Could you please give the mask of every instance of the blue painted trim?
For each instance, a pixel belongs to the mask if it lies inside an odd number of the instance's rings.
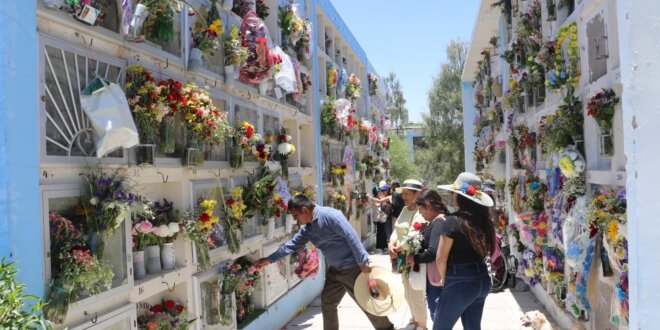
[[[320,114],[321,94],[318,87],[312,89],[314,89],[313,119],[314,123],[314,135],[316,147],[316,161],[317,169],[316,167],[317,183],[317,203],[322,205],[324,198],[323,193],[322,166],[322,162],[321,131],[321,116]],[[312,46],[313,62],[313,86],[320,86],[321,82],[319,76],[318,46],[316,45]],[[311,18],[312,24],[314,31],[314,35],[318,37],[318,28],[316,10],[318,0],[312,0],[313,14]]]
[[[2,144],[7,148],[0,151],[0,185],[6,190],[6,194],[0,193],[0,239],[8,243],[8,253],[16,263],[18,271],[17,279],[26,285],[29,293],[41,296],[44,292],[44,268],[42,230],[41,197],[39,186],[39,154],[40,142],[38,90],[38,37],[36,27],[37,1],[10,1],[3,4],[0,20],[0,93],[0,121]],[[8,240],[4,239],[3,228],[8,228]],[[6,246],[1,246],[0,251],[6,256]]]

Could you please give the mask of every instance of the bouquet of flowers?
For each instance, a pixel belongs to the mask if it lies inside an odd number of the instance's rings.
[[[336,109],[334,104],[334,100],[332,97],[328,97],[321,105],[321,121],[322,125],[321,126],[322,134],[328,135],[332,136],[336,128],[339,127],[339,123],[337,119],[336,113]]]
[[[315,201],[316,199],[316,193],[314,189],[310,186],[301,186],[299,187],[290,187],[289,190],[291,196],[295,196],[301,194],[305,196],[311,201]]]
[[[332,66],[328,68],[328,87],[329,89],[334,88],[337,86],[338,80],[338,71],[336,67]]]
[[[354,132],[354,127],[358,124],[357,120],[354,116],[355,112],[356,112],[352,105],[348,100],[344,99],[339,99],[334,101],[334,106],[336,119],[338,123],[342,130],[342,136],[344,133],[349,134]],[[339,139],[341,140],[341,136]]]
[[[180,12],[183,5],[189,10],[191,10],[191,14],[201,16],[197,10],[193,8],[187,0],[141,0],[140,3],[146,6],[151,14],[147,16],[147,19],[145,25],[148,37],[153,40],[159,40],[163,42],[172,42],[174,35],[174,18],[175,12]]]
[[[90,295],[94,295],[111,288],[113,276],[112,266],[105,261],[94,255],[86,245],[87,241],[73,222],[60,215],[50,212],[49,217],[49,222],[51,242],[50,250],[52,258],[52,277],[48,284],[47,305],[43,308],[46,319],[58,323],[62,323],[66,316],[70,304],[75,302],[86,293]]]
[[[540,211],[544,210],[544,206],[545,196],[547,191],[547,187],[544,183],[540,183],[538,179],[529,179],[526,183],[526,194],[522,198],[523,203],[525,208],[529,210]]]
[[[89,187],[89,193],[91,197],[87,201],[82,203],[87,220],[87,226],[90,231],[98,234],[98,242],[92,251],[97,258],[102,259],[105,247],[103,241],[108,238],[113,234],[115,229],[120,227],[122,223],[131,213],[131,208],[136,196],[132,193],[131,189],[126,182],[126,178],[117,172],[108,175],[104,173],[99,169],[88,169],[84,174],[83,179]]]
[[[225,301],[231,299],[230,294],[234,294],[237,301],[237,319],[239,323],[248,315],[254,312],[254,307],[251,301],[251,296],[258,283],[260,278],[260,274],[257,269],[250,261],[243,257],[235,260],[223,273],[223,283],[222,287],[223,299],[221,306],[226,305]],[[221,308],[222,319],[230,319],[231,308],[227,309]]]
[[[281,165],[283,177],[288,179],[288,160],[289,156],[293,154],[296,150],[295,146],[291,143],[292,137],[288,135],[285,129],[281,127],[280,133],[278,136],[278,145],[277,147],[278,157]]]
[[[346,197],[342,192],[333,189],[329,194],[329,201],[328,205],[335,209],[342,211],[343,214],[346,215],[347,207]]]
[[[178,221],[179,217],[178,211],[175,211],[173,207],[173,203],[163,199],[163,202],[156,201],[152,207],[154,215],[154,233],[161,238],[167,243],[173,242],[176,239],[177,235],[180,231],[180,225]]]
[[[161,330],[165,329],[170,330],[187,330],[196,319],[188,320],[187,310],[184,305],[176,303],[174,300],[169,299],[167,300],[163,300],[162,303],[152,306],[146,315],[138,316],[138,328],[141,330]]]
[[[508,142],[512,149],[517,150],[523,150],[526,148],[533,148],[536,144],[536,134],[529,131],[529,129],[526,125],[522,124],[513,127],[510,133],[509,137]]]
[[[287,6],[281,7],[279,9],[278,25],[282,30],[282,36],[283,40],[287,40],[290,42],[283,45],[286,47],[295,46],[302,37],[305,26],[305,21],[301,17],[297,15],[295,6]]]
[[[217,200],[204,200],[199,202],[195,208],[187,213],[183,216],[186,233],[188,237],[192,240],[195,245],[198,263],[198,267],[202,270],[208,269],[210,262],[209,250],[210,246],[210,235],[214,225],[219,222],[219,218],[214,215],[215,208],[217,204]]]
[[[236,25],[232,25],[231,29],[229,34],[223,43],[223,47],[225,52],[225,66],[235,66],[240,67],[245,64],[248,58],[251,54],[248,48],[242,44],[241,39],[239,35],[239,30]]]
[[[618,225],[622,225],[626,224],[626,208],[625,193],[616,193],[613,191],[608,192],[604,192],[593,198],[587,212],[587,220],[593,230],[604,232],[608,232],[610,224],[614,223]]]
[[[342,187],[345,183],[345,176],[347,173],[347,166],[344,162],[340,165],[335,165],[335,164],[331,162],[331,171],[332,183],[333,187],[337,187],[337,179],[339,179],[340,184]]]
[[[218,38],[218,36],[224,34],[223,22],[219,16],[216,5],[216,0],[211,1],[210,9],[205,19],[206,24],[203,24],[202,17],[200,17],[195,25],[192,29],[192,35],[193,47],[199,49],[204,54],[213,53],[220,45]]]
[[[240,250],[240,235],[244,225],[244,221],[246,217],[246,206],[243,199],[243,187],[238,186],[230,190],[230,193],[225,200],[223,206],[226,217],[228,240],[227,240],[229,251],[233,253],[238,253]]]
[[[345,93],[346,97],[353,101],[360,97],[361,87],[361,82],[359,78],[354,74],[351,74],[346,85],[345,89]]]
[[[369,91],[371,96],[377,95],[376,94],[378,90],[378,77],[377,75],[373,73],[369,73],[368,75]]]
[[[267,161],[268,161],[269,157],[272,152],[272,145],[260,139],[255,141],[252,145],[252,153],[257,159],[260,165],[264,166]]]
[[[182,87],[181,93],[185,101],[181,110],[186,126],[189,139],[193,141],[215,144],[219,143],[230,130],[227,119],[227,113],[223,112],[213,104],[207,90],[199,88],[195,83],[191,82]]]
[[[302,62],[305,58],[310,59],[312,54],[311,55],[310,43],[313,31],[312,26],[310,21],[303,21],[302,27],[302,31],[300,34],[300,38],[294,47],[295,52],[298,60]]]
[[[295,260],[295,264],[293,266],[295,274],[302,280],[308,277],[315,277],[318,272],[319,268],[319,258],[317,252],[316,247],[309,242],[305,247],[297,251],[292,259]]]
[[[580,76],[580,69],[578,53],[577,30],[577,25],[575,21],[567,25],[563,26],[559,29],[557,38],[554,42],[554,46],[555,56],[548,59],[552,61],[547,68],[548,76],[545,83],[548,88],[552,90],[557,90],[567,83],[574,86],[578,83]],[[569,60],[568,66],[561,50],[564,43],[566,43],[566,51]]]
[[[361,162],[364,166],[364,174],[367,179],[371,178],[374,174],[376,167],[378,163],[372,156],[368,155],[363,158]]]
[[[158,128],[163,119],[171,110],[165,103],[165,98],[162,93],[166,86],[157,84],[150,72],[143,67],[138,65],[131,65],[127,67],[126,83],[124,86],[129,106],[133,114],[140,136],[141,143],[147,144],[153,142],[158,133]]]
[[[258,16],[262,19],[266,19],[270,14],[270,8],[269,6],[265,4],[264,0],[256,0],[256,12]]]
[[[586,163],[583,156],[574,148],[568,148],[560,153],[559,158],[558,165],[560,169],[562,174],[567,178],[573,178],[581,176],[584,172],[586,168]]]
[[[375,131],[377,130],[377,127],[367,120],[362,120],[359,124],[360,143],[366,145],[370,141],[375,141],[376,139]]]
[[[133,247],[133,251],[144,251],[145,247],[150,245],[152,242],[156,241],[155,235],[153,232],[154,227],[152,223],[148,220],[142,220],[134,225],[131,232],[132,234]]]
[[[588,115],[594,118],[601,129],[608,130],[612,128],[612,121],[615,111],[615,106],[619,103],[619,99],[613,89],[604,89],[590,99],[587,105],[588,111]]]
[[[249,0],[234,0],[233,3],[232,11],[240,17],[242,18],[250,11],[252,7],[255,3],[253,1]]]

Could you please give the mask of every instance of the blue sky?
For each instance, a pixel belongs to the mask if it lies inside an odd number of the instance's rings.
[[[438,72],[441,64],[445,59],[445,49],[450,40],[458,38],[469,42],[477,13],[479,0],[463,0],[459,1],[439,0],[406,1],[396,0],[330,0],[365,51],[370,61],[380,76],[384,77],[391,71],[395,72],[402,84],[411,120],[417,122],[421,121],[421,113],[428,111],[427,93],[432,83],[432,79]]]

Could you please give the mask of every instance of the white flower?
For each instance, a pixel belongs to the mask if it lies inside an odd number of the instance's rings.
[[[89,203],[94,206],[98,204],[98,199],[95,197],[94,197],[90,199]]]
[[[164,238],[172,236],[172,235],[168,226],[168,225],[163,224],[158,227],[159,229],[158,237]]]
[[[288,155],[293,152],[292,147],[292,145],[288,143],[282,143],[277,146],[278,153],[279,153],[283,155]]]
[[[168,225],[169,230],[172,235],[178,233],[180,229],[179,224],[176,222],[170,222]]]

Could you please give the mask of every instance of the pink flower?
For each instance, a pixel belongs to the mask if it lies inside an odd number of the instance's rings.
[[[147,220],[146,220],[136,224],[133,228],[132,233],[133,235],[142,234],[147,234],[153,232],[154,230],[152,223]]]
[[[249,275],[253,275],[257,270],[257,268],[253,265],[252,265],[248,267],[247,271]]]

